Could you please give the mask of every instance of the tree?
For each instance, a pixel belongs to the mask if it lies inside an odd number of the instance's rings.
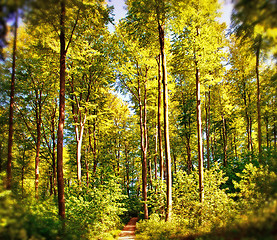
[[[11,189],[12,185],[12,155],[13,135],[13,119],[14,105],[15,85],[15,81],[16,61],[16,55],[17,47],[16,49],[17,39],[18,17],[18,13],[16,9],[15,17],[14,30],[13,49],[12,60],[13,58],[12,65],[11,82],[10,101],[9,120],[9,131],[8,148],[8,152],[7,171],[7,183],[6,187],[7,189]]]
[[[176,35],[175,41],[176,43],[175,53],[177,58],[181,58],[180,61],[185,62],[186,60],[189,64],[186,68],[195,76],[196,96],[197,129],[198,141],[198,158],[199,180],[199,199],[202,203],[204,199],[203,167],[202,125],[201,112],[201,82],[207,86],[215,84],[219,70],[221,67],[220,61],[223,55],[220,50],[223,44],[223,35],[222,33],[224,26],[220,24],[216,21],[218,5],[217,1],[201,2],[197,1],[185,2],[176,1],[173,5],[175,16],[172,22],[172,26]],[[179,55],[180,50],[185,52],[185,58]],[[200,81],[200,72],[201,76],[202,81]],[[180,63],[176,66],[179,67]]]

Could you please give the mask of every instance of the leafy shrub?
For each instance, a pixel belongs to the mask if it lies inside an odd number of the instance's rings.
[[[246,165],[244,170],[240,173],[237,174],[241,181],[234,181],[234,185],[238,192],[232,195],[238,199],[238,207],[240,211],[245,214],[250,214],[254,211],[258,209],[265,203],[275,196],[276,198],[277,186],[277,176],[274,172],[269,170],[268,166],[262,166],[256,167],[251,163]]]
[[[106,235],[105,239],[107,238],[108,232],[121,227],[121,220],[119,216],[123,214],[126,210],[123,205],[123,199],[126,198],[121,189],[115,177],[111,177],[99,185],[92,188],[87,188],[83,187],[81,190],[79,186],[72,186],[67,189],[66,199],[67,219],[67,224],[71,226],[72,230],[77,234],[82,232],[81,236],[84,240],[87,236],[89,239],[93,238],[100,239],[103,233]]]
[[[215,167],[210,170],[205,170],[204,175],[204,203],[199,203],[199,193],[198,188],[199,180],[197,171],[193,171],[190,175],[185,172],[181,172],[177,173],[176,180],[173,186],[173,211],[176,215],[181,217],[187,228],[196,229],[201,226],[207,231],[215,227],[219,227],[225,225],[228,220],[234,216],[234,201],[226,193],[226,189],[221,189],[221,185],[225,183],[227,179],[222,171],[217,167]]]
[[[155,240],[155,239],[159,240],[163,240],[170,239],[170,237],[176,230],[176,225],[174,221],[170,222],[165,222],[165,220],[160,218],[159,214],[152,214],[149,220],[143,220],[138,222],[136,226],[137,227],[136,234],[136,239],[141,240],[139,239],[148,240]]]
[[[168,239],[176,239],[180,236],[188,235],[196,232],[201,233],[208,232],[215,228],[225,226],[233,219],[236,214],[235,209],[235,203],[231,197],[226,193],[226,189],[222,189],[221,185],[225,183],[227,179],[224,175],[223,171],[218,168],[220,167],[214,167],[213,169],[205,171],[204,175],[205,193],[205,198],[204,203],[199,203],[198,178],[198,172],[194,171],[190,174],[179,171],[174,179],[173,188],[173,216],[171,222],[165,222],[160,210],[161,202],[150,202],[149,204],[156,213],[153,213],[148,221],[140,221],[137,225],[138,232],[137,239],[149,239],[153,240]],[[159,184],[157,189],[156,198],[154,198],[155,194],[152,193],[150,200],[151,201],[158,199],[165,201],[165,192],[161,191],[163,185]]]

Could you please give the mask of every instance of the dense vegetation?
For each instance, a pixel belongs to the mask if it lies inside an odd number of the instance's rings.
[[[136,239],[277,239],[277,101],[276,43],[277,25],[274,15],[277,9],[275,1],[256,0],[252,1],[245,0],[237,1],[232,15],[232,26],[227,29],[226,23],[220,23],[220,5],[217,0],[126,0],[127,14],[115,27],[115,31],[109,31],[108,25],[112,23],[112,8],[103,0],[36,0],[20,1],[12,0],[0,5],[0,39],[2,61],[0,65],[1,76],[0,113],[0,239],[115,239],[126,222],[133,216],[139,216]]]

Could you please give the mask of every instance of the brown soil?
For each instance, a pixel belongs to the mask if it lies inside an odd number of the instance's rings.
[[[134,240],[135,238],[136,223],[138,220],[138,218],[136,217],[132,217],[134,218],[131,218],[127,225],[124,228],[121,232],[119,236],[118,240]]]

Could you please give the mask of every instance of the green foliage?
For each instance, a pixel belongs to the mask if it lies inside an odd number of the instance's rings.
[[[237,212],[235,210],[235,202],[226,194],[225,189],[221,189],[221,185],[226,182],[227,179],[224,175],[223,171],[216,166],[210,170],[206,170],[204,174],[205,184],[205,200],[203,204],[199,203],[198,182],[198,175],[197,171],[193,171],[190,175],[182,171],[178,171],[174,180],[173,189],[173,210],[174,216],[171,222],[165,222],[159,211],[162,205],[161,202],[155,202],[161,194],[152,194],[151,196],[149,205],[152,206],[152,210],[156,212],[152,214],[149,221],[144,221],[138,224],[138,239],[171,239],[173,236],[184,235],[197,231],[206,232],[218,227],[225,226],[228,222],[232,221]],[[158,196],[155,198],[152,196]]]
[[[108,236],[111,231],[121,227],[121,220],[119,216],[123,214],[126,210],[122,202],[126,197],[122,192],[117,178],[111,176],[102,183],[93,187],[82,187],[75,185],[67,188],[66,198],[67,218],[67,223],[74,232],[83,238],[93,239],[91,238],[99,239],[104,236]]]
[[[57,208],[54,199],[50,199],[46,201],[41,202],[34,199],[30,196],[26,199],[17,199],[13,196],[11,192],[1,189],[0,192],[0,239],[26,240],[29,239],[35,240],[38,239],[47,239],[51,240],[58,239],[62,232],[62,225],[57,216]],[[70,230],[67,235],[63,239],[73,239]]]
[[[242,173],[237,173],[237,175],[240,179],[240,181],[234,181],[234,187],[240,191],[233,195],[238,198],[238,206],[240,211],[248,214],[258,209],[262,206],[273,197],[276,197],[277,189],[276,191],[277,181],[277,175],[266,166],[262,166],[256,167],[251,163],[246,165]]]
[[[172,221],[173,222],[165,222],[165,220],[160,218],[161,217],[157,214],[151,214],[149,221],[143,220],[137,223],[136,227],[137,227],[136,235],[136,239],[141,240],[155,240],[155,239],[159,240],[163,240],[170,239],[171,234],[176,231],[177,226],[176,222]]]
[[[149,209],[150,213],[155,213],[163,219],[165,218],[165,214],[166,196],[166,186],[165,182],[159,179],[155,181],[153,181],[153,189],[149,190],[148,195],[149,195],[148,200],[149,204]]]
[[[204,173],[205,184],[204,197],[205,199],[203,204],[199,203],[198,182],[198,174],[195,170],[190,174],[183,172],[178,172],[173,187],[173,197],[174,205],[173,210],[175,214],[182,217],[187,227],[192,229],[196,229],[200,227],[208,231],[213,228],[225,225],[226,223],[233,214],[234,201],[226,194],[225,189],[221,189],[221,185],[226,182],[227,179],[224,175],[223,171],[216,166],[210,170],[206,170]]]
[[[39,201],[30,196],[27,198],[20,200],[13,197],[11,192],[1,189],[0,196],[0,239],[13,239],[17,240],[38,239],[45,239],[49,240],[60,239],[114,239],[122,225],[120,217],[126,210],[122,203],[123,199],[127,197],[123,195],[119,184],[117,183],[118,179],[111,177],[102,183],[92,188],[73,186],[67,188],[66,201],[67,212],[66,213],[65,232],[63,232],[62,222],[59,219],[57,214],[58,210],[54,198],[50,198],[46,200]]]

